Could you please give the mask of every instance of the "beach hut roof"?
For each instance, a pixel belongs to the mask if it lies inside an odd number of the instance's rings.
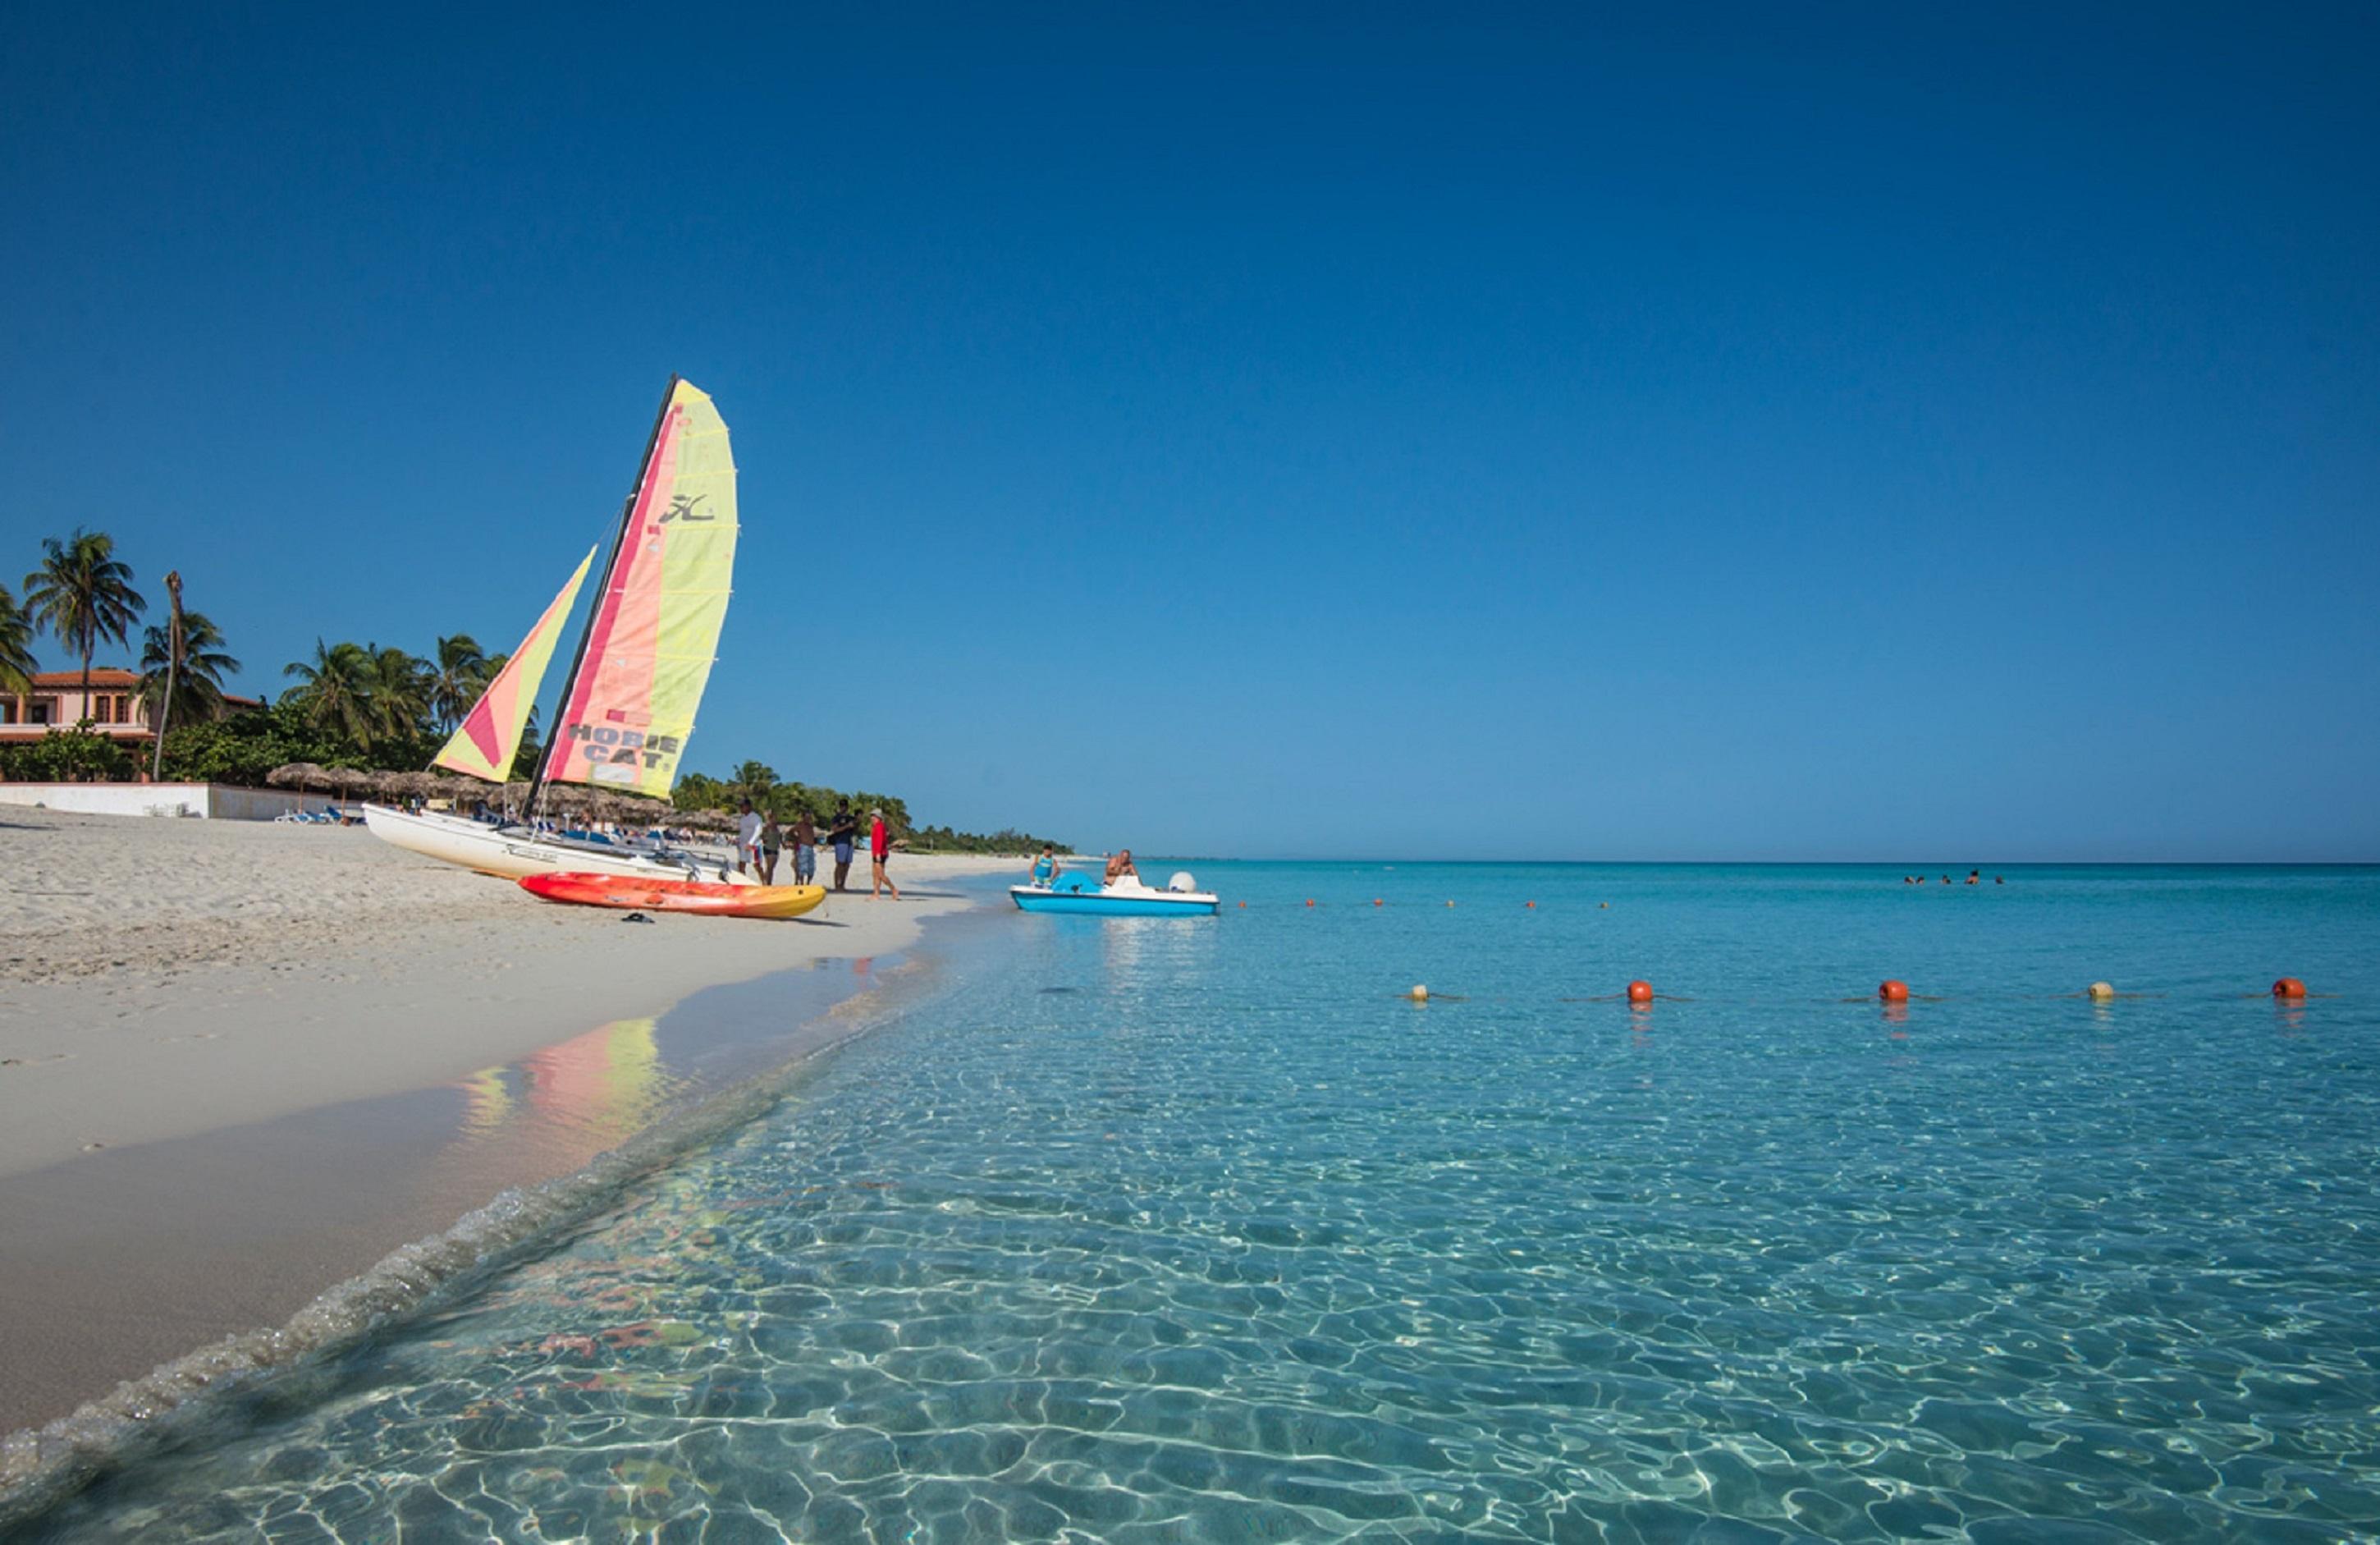
[[[478,780],[449,772],[428,771],[407,771],[384,774],[380,785],[384,791],[408,796],[478,795],[484,796],[492,792],[492,786]]]
[[[268,785],[275,787],[299,787],[328,786],[328,770],[316,763],[301,761],[280,765],[268,772],[265,780]]]

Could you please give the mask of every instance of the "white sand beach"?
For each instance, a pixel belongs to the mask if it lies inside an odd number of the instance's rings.
[[[310,1296],[510,1186],[539,1181],[589,1156],[581,1147],[481,1152],[471,1167],[395,1176],[452,1123],[455,1085],[613,1024],[658,1015],[697,991],[824,960],[869,961],[916,943],[922,920],[977,904],[948,882],[1022,871],[1015,860],[898,855],[892,869],[906,900],[836,894],[809,917],[780,923],[665,915],[630,924],[620,912],[538,902],[515,885],[405,853],[356,828],[70,815],[13,808],[0,810],[0,1192],[12,1248],[0,1269],[0,1311],[18,1329],[0,1350],[0,1430],[53,1417],[206,1339],[280,1321]],[[414,1090],[443,1091],[425,1136],[419,1119],[383,1117],[368,1132],[344,1115]],[[841,1032],[823,1025],[781,1044],[795,1052]],[[844,972],[833,991],[867,984]]]
[[[809,917],[780,924],[657,914],[652,924],[627,924],[617,911],[540,903],[509,883],[405,853],[356,828],[66,815],[11,808],[0,818],[0,1176],[69,1160],[83,1152],[205,1132],[333,1102],[450,1081],[621,1016],[653,1014],[703,986],[743,979],[820,958],[882,955],[914,941],[921,918],[967,905],[933,882],[1023,870],[1009,859],[897,855],[892,873],[913,893],[901,903],[836,894]]]

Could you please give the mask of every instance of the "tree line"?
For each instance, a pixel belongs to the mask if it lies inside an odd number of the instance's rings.
[[[768,763],[747,760],[722,780],[698,772],[683,772],[673,790],[673,804],[680,810],[735,809],[745,803],[785,824],[807,813],[823,833],[839,807],[846,806],[865,824],[871,811],[881,809],[892,833],[918,851],[1024,855],[1038,850],[1046,841],[1064,851],[1068,845],[1007,827],[991,833],[963,833],[945,825],[923,826],[915,821],[902,797],[863,790],[840,791],[829,786],[783,779]]]
[[[164,778],[261,786],[272,769],[295,761],[382,772],[423,769],[506,663],[509,655],[486,651],[467,633],[439,637],[427,656],[374,642],[317,640],[311,657],[288,663],[282,674],[295,683],[275,701],[238,702],[225,689],[225,677],[242,669],[221,628],[205,613],[182,606],[178,577],[167,577],[173,598],[167,621],[141,626],[149,605],[109,534],[77,529],[70,537],[43,540],[41,565],[24,578],[21,599],[0,582],[0,693],[27,693],[38,668],[32,646],[45,632],[79,659],[86,709],[94,656],[104,644],[129,649],[134,629],[141,628],[138,696],[152,724],[166,724],[156,765]],[[783,781],[767,763],[747,760],[726,780],[689,772],[679,778],[672,800],[678,810],[732,809],[746,800],[786,823],[804,811],[823,824],[844,800],[861,817],[881,809],[893,831],[917,846],[945,851],[1010,853],[1037,849],[1041,840],[1010,829],[986,835],[917,825],[897,796]],[[0,748],[0,777],[27,781],[123,781],[143,772],[133,753],[98,732],[88,716],[75,725],[55,725],[39,740]],[[511,772],[530,777],[540,752],[534,713]]]

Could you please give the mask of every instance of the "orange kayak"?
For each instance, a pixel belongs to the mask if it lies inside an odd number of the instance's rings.
[[[625,877],[587,872],[547,872],[520,878],[520,887],[546,900],[626,909],[675,911],[715,916],[781,918],[801,916],[818,906],[827,894],[822,887],[736,885],[674,880]]]

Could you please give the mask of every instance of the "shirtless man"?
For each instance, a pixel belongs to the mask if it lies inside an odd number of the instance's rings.
[[[1105,872],[1105,884],[1113,885],[1121,876],[1129,876],[1136,880],[1138,876],[1133,862],[1130,848],[1118,851],[1108,862]]]

